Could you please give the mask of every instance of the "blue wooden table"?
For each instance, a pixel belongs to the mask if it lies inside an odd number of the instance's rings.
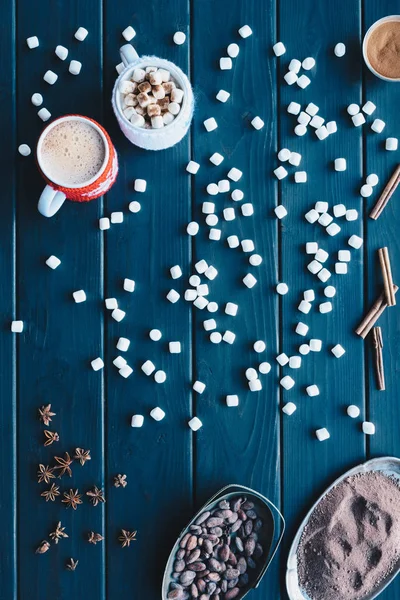
[[[400,86],[375,79],[363,66],[360,50],[363,33],[378,17],[400,12],[395,0],[335,0],[330,2],[275,0],[156,0],[149,2],[10,0],[3,5],[0,42],[2,149],[0,168],[2,185],[0,292],[3,324],[0,337],[1,374],[0,497],[2,528],[0,547],[0,599],[5,600],[93,600],[126,598],[158,600],[163,567],[174,540],[195,509],[225,483],[248,484],[269,497],[283,512],[289,526],[280,552],[253,598],[285,599],[284,576],[288,546],[302,516],[324,487],[347,468],[374,456],[400,454],[398,388],[400,324],[397,308],[387,310],[379,322],[383,329],[387,392],[376,392],[371,346],[352,331],[382,286],[375,249],[388,245],[396,281],[400,276],[399,197],[393,199],[378,222],[367,219],[368,211],[399,159],[399,152],[386,152],[383,146],[386,136],[400,137]],[[41,92],[53,117],[73,112],[89,115],[106,125],[119,153],[120,173],[115,187],[102,199],[83,206],[69,202],[49,221],[38,214],[36,204],[43,185],[32,156],[23,159],[16,151],[21,142],[33,147],[43,126],[29,100],[33,92]],[[171,150],[151,154],[133,147],[121,134],[109,105],[124,28],[130,24],[138,32],[134,42],[139,53],[159,55],[177,63],[192,79],[196,96],[196,113],[189,135]],[[306,270],[305,242],[314,240],[331,253],[329,266],[353,232],[365,238],[362,250],[353,251],[348,275],[331,278],[337,290],[332,314],[321,315],[315,307],[307,317],[296,311],[303,291],[313,286],[321,303],[323,285]],[[91,450],[92,460],[82,467],[74,462],[72,479],[60,479],[61,492],[73,487],[84,493],[95,484],[105,490],[107,502],[94,508],[86,500],[74,513],[58,501],[46,503],[40,494],[46,486],[37,483],[37,466],[78,447]],[[233,165],[245,173],[239,185],[256,210],[253,218],[238,216],[234,222],[222,222],[222,242],[210,242],[200,206],[207,197],[205,186],[222,178]],[[203,258],[219,270],[218,278],[210,284],[212,299],[219,303],[218,327],[236,332],[235,344],[211,345],[201,322],[211,314],[194,309],[182,299],[173,306],[164,297],[172,286],[182,294],[195,261]],[[301,340],[293,329],[299,319],[310,325],[310,337],[323,339],[323,351],[304,357],[294,388],[287,392],[277,385],[282,372],[274,359],[279,352],[296,353]],[[320,143],[312,132],[301,138],[293,135],[294,118],[285,111],[289,101],[317,103],[323,116],[338,123],[339,132]],[[302,217],[318,199],[358,209],[361,218],[354,222],[341,221],[342,232],[332,239]],[[282,146],[301,153],[309,181],[296,185],[290,177],[279,183],[272,173],[278,165],[276,153]],[[369,124],[355,129],[345,111],[348,103],[375,102],[377,115],[387,123],[383,135],[372,134]],[[290,58],[316,58],[311,84],[305,91],[282,82]],[[226,236],[232,234],[253,240],[264,261],[260,267],[250,267],[245,253],[227,247]],[[260,393],[249,393],[243,371],[265,359],[273,364]],[[61,440],[50,447],[43,447],[43,426],[37,418],[38,407],[49,402],[57,414],[51,424]],[[127,357],[135,373],[125,381],[112,364],[120,334],[132,340]],[[35,555],[35,549],[61,519],[69,536],[44,555]],[[53,52],[58,43],[84,64],[79,77],[73,77]],[[240,52],[232,71],[219,71],[218,62],[230,42],[239,42]],[[158,385],[139,369],[147,358],[168,373],[166,384]],[[381,182],[370,199],[361,200],[358,191],[367,174],[376,171]],[[104,298],[116,296],[128,317],[116,324],[104,307]],[[124,210],[125,222],[100,233],[98,219],[116,210]],[[117,539],[121,529],[138,530],[136,543],[123,549]],[[363,418],[376,423],[376,435],[367,439],[359,430]],[[382,600],[400,599],[400,578],[382,596]],[[147,415],[155,405],[164,408],[167,417],[158,424]],[[353,402],[362,408],[356,423],[345,415],[345,407]],[[136,412],[146,416],[143,429],[130,429],[130,416]],[[193,414],[203,420],[203,428],[194,435],[186,424]],[[59,74],[59,81],[51,88],[41,78],[48,68]],[[132,188],[135,177],[148,180],[147,192],[139,196]],[[184,231],[191,219],[201,223],[200,233],[192,239]],[[331,161],[342,156],[347,159],[347,172],[335,173]],[[298,407],[291,418],[282,414],[279,407],[291,399]],[[237,317],[225,315],[222,308],[228,300],[240,305]],[[23,319],[26,329],[19,335],[9,333],[13,318]],[[106,540],[95,546],[87,542],[88,531],[102,532]],[[172,283],[168,268],[179,263],[185,277]],[[115,474],[125,472],[129,485],[124,489],[112,486]],[[287,281],[291,292],[280,298],[274,291],[277,281]],[[202,165],[193,178],[184,170],[190,157]],[[72,291],[84,288],[88,301],[78,305],[72,301]],[[177,29],[187,33],[187,43],[177,47],[171,39]],[[327,426],[331,439],[319,444],[313,431]],[[277,60],[270,49],[280,39],[288,52]],[[290,214],[279,223],[272,210],[281,202]],[[237,29],[248,23],[255,33],[246,40],[239,39]],[[259,280],[251,291],[240,280],[249,271]],[[322,392],[318,398],[307,397],[304,387],[315,382]],[[329,350],[338,342],[346,348],[346,355],[338,361]],[[239,408],[225,407],[225,394],[239,394]],[[72,37],[79,25],[91,32],[82,44]],[[338,41],[346,43],[347,55],[339,60],[332,52]],[[266,340],[267,351],[258,356],[251,347],[256,339]],[[213,115],[220,127],[207,134],[202,122]],[[137,281],[133,295],[121,289],[125,276]],[[257,114],[266,122],[262,131],[255,131],[248,123]],[[44,262],[53,253],[63,261],[54,272]],[[214,100],[221,87],[232,93],[226,105]],[[196,378],[208,384],[201,397],[190,387]],[[106,369],[94,373],[89,362],[101,355]],[[151,328],[162,329],[163,339],[157,344],[147,337]],[[180,340],[182,354],[168,354],[168,341]],[[24,39],[37,34],[41,46],[29,51]],[[218,215],[232,202],[221,194],[216,199]],[[214,151],[225,155],[219,168],[207,160]],[[64,569],[69,557],[80,560],[75,573]],[[143,210],[133,215],[126,208],[136,198]]]

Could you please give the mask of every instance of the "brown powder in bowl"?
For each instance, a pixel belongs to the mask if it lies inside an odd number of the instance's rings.
[[[400,489],[396,481],[378,472],[370,472],[346,478],[329,492],[321,501],[313,512],[304,531],[297,551],[299,584],[312,600],[360,600],[375,589],[377,585],[399,566],[400,560]]]
[[[367,56],[371,65],[379,74],[392,79],[400,78],[400,21],[388,21],[378,26],[369,36],[367,44]]]

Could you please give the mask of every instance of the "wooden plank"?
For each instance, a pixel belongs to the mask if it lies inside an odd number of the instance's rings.
[[[101,211],[101,200],[84,205],[67,202],[58,215],[49,220],[38,214],[36,204],[44,183],[37,173],[33,156],[20,164],[18,175],[17,254],[17,314],[25,323],[25,333],[20,337],[18,357],[18,508],[19,597],[68,599],[75,597],[104,598],[105,583],[104,562],[104,545],[93,546],[87,543],[87,530],[102,531],[104,507],[91,507],[87,497],[77,511],[67,510],[59,499],[53,503],[46,503],[39,493],[48,486],[36,482],[37,463],[52,464],[52,456],[81,447],[92,450],[92,460],[83,467],[74,462],[73,477],[57,480],[61,492],[73,487],[84,493],[93,485],[104,486],[103,449],[103,373],[91,370],[90,360],[103,355],[102,264],[102,237],[96,224]],[[18,3],[18,100],[17,104],[18,138],[33,146],[43,126],[29,100],[33,92],[42,92],[45,105],[54,117],[75,111],[101,120],[101,4],[96,0],[85,2],[71,1],[67,6],[45,0],[39,5],[23,0]],[[56,413],[50,428],[60,433],[60,441],[49,448],[43,448],[43,427],[37,419],[37,407],[50,402]],[[35,548],[55,527],[60,519],[69,536],[44,555],[34,555]],[[69,59],[79,59],[83,64],[81,76],[74,77],[68,73],[68,61],[62,63],[53,52],[58,43],[69,48]],[[52,88],[41,79],[49,67],[60,76]],[[58,270],[52,271],[43,263],[53,253],[63,261]],[[90,33],[82,44],[73,37],[78,26],[86,26]],[[72,298],[72,291],[86,289],[87,302],[77,305]],[[41,42],[39,48],[29,51],[24,38],[36,34]],[[65,563],[70,556],[80,561],[75,574],[65,570]]]
[[[373,361],[372,342],[370,334],[364,342],[367,353],[367,361],[368,407],[365,417],[376,424],[376,434],[368,439],[368,456],[373,457],[387,455],[396,456],[400,455],[400,444],[397,430],[400,414],[397,390],[398,382],[397,373],[399,369],[399,321],[398,305],[385,311],[378,324],[382,327],[384,345],[384,358],[386,385],[386,392],[377,392]],[[378,174],[380,181],[372,196],[365,201],[365,211],[367,215],[399,161],[398,152],[389,152],[384,150],[384,142],[387,137],[400,137],[400,126],[398,118],[398,108],[400,101],[400,91],[396,84],[384,82],[373,75],[365,68],[363,101],[370,100],[376,104],[377,108],[375,112],[368,120],[368,127],[364,126],[365,158],[365,175],[373,172]],[[388,246],[395,283],[400,279],[400,250],[398,236],[398,223],[400,215],[399,202],[399,192],[395,193],[379,220],[374,221],[366,217],[364,230],[365,240],[365,258],[367,267],[366,280],[366,308],[371,303],[382,287],[382,280],[377,257],[377,248]],[[377,3],[370,0],[364,0],[363,33],[367,30],[372,23],[384,16],[398,13],[398,3],[388,0]],[[382,600],[392,600],[400,598],[400,581],[398,577],[394,582],[381,596]],[[387,124],[381,135],[372,132],[369,125],[373,118],[382,118]]]
[[[363,345],[352,332],[363,305],[363,254],[353,250],[348,276],[335,275],[334,268],[338,250],[348,248],[347,239],[352,234],[362,235],[362,202],[358,193],[362,179],[362,133],[352,125],[346,110],[347,104],[361,102],[361,66],[359,56],[360,30],[360,5],[354,2],[350,11],[340,12],[336,3],[304,2],[301,11],[293,12],[293,2],[283,1],[280,5],[279,38],[286,44],[287,52],[280,60],[280,146],[302,153],[302,161],[298,170],[306,170],[308,177],[307,184],[293,183],[293,167],[289,168],[290,176],[281,182],[280,198],[289,213],[282,223],[281,248],[282,278],[289,285],[290,293],[283,298],[283,333],[281,350],[289,355],[298,354],[299,345],[313,337],[323,341],[323,351],[303,357],[303,368],[298,372],[284,367],[281,373],[291,375],[297,383],[292,390],[282,393],[282,402],[293,401],[297,406],[297,412],[283,420],[283,454],[284,458],[283,505],[288,524],[287,548],[304,513],[329,482],[349,467],[365,460],[364,437],[356,434],[354,422],[346,416],[346,406],[355,402],[364,412],[365,397]],[[328,121],[337,120],[338,132],[320,142],[311,127],[305,137],[297,137],[292,133],[297,119],[285,111],[290,101],[300,102],[303,108],[311,101],[320,107],[319,114]],[[359,211],[359,220],[355,222],[336,219],[342,230],[336,237],[329,237],[319,224],[310,225],[303,216],[318,200],[327,201],[331,207],[339,202]],[[292,57],[302,60],[307,56],[315,57],[317,67],[308,74],[313,82],[303,91],[295,84],[290,87],[282,80]],[[322,284],[317,277],[307,271],[306,266],[313,257],[305,254],[306,241],[315,241],[331,255],[325,265],[333,274],[328,284]],[[337,288],[332,314],[319,314],[318,305],[326,300],[322,289],[330,283]],[[303,291],[310,288],[315,289],[316,299],[308,316],[297,310]],[[333,55],[333,48],[340,40],[348,46],[346,56],[340,60]],[[338,173],[333,170],[333,159],[344,156],[347,161],[347,171]],[[332,437],[320,444],[315,437],[315,430],[326,426]],[[305,339],[293,332],[299,320],[309,325],[309,333]],[[329,351],[338,342],[346,349],[346,354],[339,361]],[[316,383],[320,389],[319,397],[308,398],[304,387]]]
[[[191,211],[190,177],[184,170],[189,158],[190,137],[186,138],[172,149],[159,152],[147,152],[134,147],[124,138],[110,109],[109,100],[116,76],[115,65],[120,62],[118,49],[124,42],[120,32],[130,23],[138,33],[133,42],[139,54],[160,56],[175,62],[187,73],[189,68],[189,45],[177,46],[171,41],[175,29],[189,31],[189,3],[185,0],[161,0],[152,5],[137,4],[134,13],[126,1],[116,12],[114,3],[107,2],[105,8],[105,94],[108,126],[120,155],[120,173],[117,183],[107,197],[105,215],[114,210],[124,210],[125,224],[112,226],[106,235],[105,269],[107,278],[105,296],[117,297],[127,316],[120,324],[107,317],[106,353],[107,357],[107,477],[110,482],[116,473],[127,473],[128,483],[126,490],[111,488],[107,508],[107,592],[110,599],[131,595],[151,600],[160,598],[161,578],[170,549],[192,513],[192,456],[190,431],[186,424],[191,412],[190,374],[191,370],[191,325],[190,306],[182,299],[174,306],[164,298],[171,287],[183,294],[190,261],[190,240],[184,232]],[[125,356],[135,370],[128,380],[121,378],[111,362],[118,354],[115,345],[120,335],[130,338],[132,344]],[[147,378],[139,367],[148,359],[167,373],[167,382],[158,386],[151,377]],[[129,549],[122,549],[117,539],[120,528],[137,530],[138,542]],[[130,417],[136,413],[145,415],[145,423],[142,429],[130,429]],[[166,413],[165,419],[158,424],[149,417],[149,411],[159,405]],[[132,186],[135,178],[147,179],[147,191],[143,194],[135,193]],[[122,290],[122,281],[126,277],[136,280],[136,289],[132,295]],[[175,281],[169,276],[169,267],[180,264],[185,277]],[[182,354],[168,354],[168,343],[178,339],[182,344]],[[152,328],[161,329],[163,336],[160,342],[152,342],[147,335]],[[136,215],[128,212],[128,203],[137,199],[143,208]]]
[[[0,440],[0,509],[3,519],[3,539],[7,541],[2,549],[2,559],[0,563],[0,587],[3,595],[11,600],[17,599],[16,495],[16,387],[15,376],[16,338],[10,331],[10,321],[15,318],[15,236],[14,221],[16,200],[15,187],[17,162],[24,159],[17,152],[15,108],[15,2],[9,2],[2,10],[3,31],[0,40],[0,78],[6,83],[0,95],[0,112],[7,117],[3,119],[2,134],[7,143],[0,162],[0,175],[2,182],[3,205],[0,226],[0,236],[2,241],[0,257],[0,274],[3,284],[0,290],[0,299],[3,315],[3,325],[0,335],[0,352],[2,359],[2,368],[0,380],[0,421],[3,425]]]
[[[194,196],[194,217],[202,226],[195,240],[194,262],[203,258],[218,269],[219,277],[209,283],[211,299],[219,304],[218,313],[211,314],[205,310],[195,312],[193,380],[198,379],[207,384],[207,390],[195,399],[194,410],[205,426],[195,436],[195,499],[198,506],[225,484],[238,483],[250,486],[263,493],[279,506],[280,497],[279,430],[277,371],[273,357],[277,354],[278,336],[278,299],[271,291],[277,280],[277,226],[271,214],[277,198],[277,184],[269,175],[273,168],[273,157],[276,151],[276,72],[274,62],[266,56],[275,39],[275,2],[241,2],[236,0],[230,3],[228,25],[217,29],[216,24],[226,20],[226,5],[205,0],[195,4],[192,25],[193,67],[198,94],[198,101],[194,129],[194,159],[203,165],[195,179]],[[242,189],[245,195],[244,202],[253,202],[255,215],[247,218],[242,216],[239,202],[232,202],[229,193],[210,198],[205,191],[207,184],[225,178],[230,167],[236,167],[243,171],[242,179],[230,187]],[[236,233],[240,239],[252,239],[264,263],[259,267],[251,267],[242,249],[229,249],[225,238]],[[250,393],[244,374],[247,367],[256,367],[264,359],[273,363],[270,375],[261,376],[263,389],[260,393]],[[215,201],[222,237],[220,242],[208,241],[208,228],[201,207],[204,200]],[[219,345],[211,344],[202,324],[204,320],[215,316],[218,331],[232,330],[237,336],[232,347],[223,342]],[[277,599],[279,593],[279,564],[276,560],[260,586],[258,595]],[[241,49],[231,71],[220,72],[219,58],[226,55],[226,46],[237,41]],[[205,132],[203,120],[212,116],[216,118],[219,129],[210,133]],[[222,209],[229,206],[235,207],[236,219],[232,222],[223,222]],[[241,280],[248,271],[258,279],[257,285],[250,291]],[[223,313],[227,301],[238,303],[239,309],[236,318]],[[258,338],[266,341],[268,350],[258,356],[251,346]],[[243,24],[249,24],[255,34],[247,39],[240,38],[237,31]],[[239,394],[239,408],[227,408],[225,398],[227,394]],[[219,103],[214,96],[221,87],[232,94],[226,104]],[[257,114],[266,122],[264,128],[258,132],[251,127],[250,120]],[[226,157],[218,168],[207,160],[216,151]]]

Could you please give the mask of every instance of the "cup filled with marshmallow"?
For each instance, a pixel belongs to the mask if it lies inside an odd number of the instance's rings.
[[[187,77],[180,68],[173,63],[164,59],[153,56],[139,56],[131,44],[126,44],[120,48],[121,58],[125,67],[117,79],[113,90],[112,105],[120,127],[127,138],[134,144],[142,148],[152,150],[159,150],[168,148],[179,142],[187,134],[193,115],[194,101],[192,87]]]

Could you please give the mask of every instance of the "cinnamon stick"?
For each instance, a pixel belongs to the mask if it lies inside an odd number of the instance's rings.
[[[373,327],[373,342],[375,353],[375,367],[377,382],[377,386],[379,391],[385,391],[385,381],[383,359],[383,351],[382,353],[383,345],[382,333],[380,327]]]
[[[400,182],[400,165],[399,163],[384,189],[381,195],[372,209],[369,216],[374,220],[378,219],[381,214],[386,206],[397,187]]]
[[[364,339],[368,334],[379,318],[387,307],[386,297],[384,291],[376,300],[359,325],[355,330],[356,334]],[[394,283],[393,288],[393,293],[396,294],[399,288]]]
[[[390,260],[387,247],[382,248],[378,249],[378,254],[382,273],[386,298],[388,306],[394,306],[396,303],[395,296],[393,292],[393,281],[391,269]]]

